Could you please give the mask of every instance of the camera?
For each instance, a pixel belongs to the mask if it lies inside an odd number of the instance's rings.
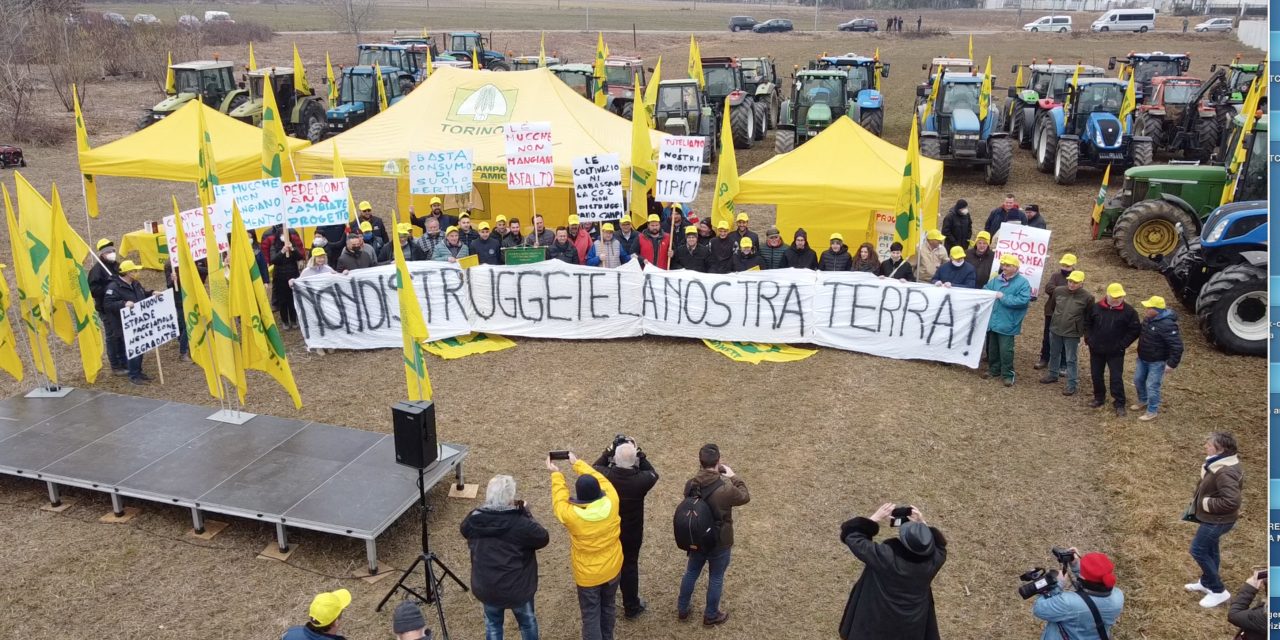
[[[1058,584],[1058,570],[1046,570],[1038,566],[1032,570],[1022,574],[1018,577],[1024,584],[1020,585],[1017,591],[1019,596],[1024,600],[1036,595],[1046,595]]]
[[[616,450],[617,447],[625,443],[635,444],[635,440],[625,434],[616,434],[610,448]]]
[[[912,513],[913,508],[909,505],[905,506],[895,506],[890,515],[889,527],[898,527],[907,521]]]
[[[1063,565],[1064,571],[1075,559],[1075,553],[1069,549],[1058,547],[1052,547],[1051,552],[1059,564]]]

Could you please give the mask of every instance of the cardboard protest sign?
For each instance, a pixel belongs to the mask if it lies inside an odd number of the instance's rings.
[[[282,185],[285,222],[288,227],[295,228],[321,226],[346,223],[350,217],[348,206],[349,194],[348,181],[345,177],[286,183]]]
[[[877,255],[883,257],[888,257],[891,245],[894,241],[894,234],[896,219],[895,215],[891,212],[885,211],[874,211],[876,240],[875,242]],[[850,247],[850,253],[856,253],[858,247]]]
[[[704,151],[707,143],[706,138],[695,136],[668,136],[663,139],[659,149],[655,195],[655,199],[661,202],[690,203],[696,199],[700,184]]]
[[[132,308],[122,308],[121,318],[126,349],[126,357],[131,359],[141,355],[179,337],[178,318],[173,290],[166,289],[149,298],[136,302]]]
[[[554,186],[554,164],[552,148],[551,126],[550,122],[525,122],[508,124],[505,129],[505,144],[508,188],[513,190],[538,188]]]
[[[196,261],[207,258],[207,250],[204,235],[203,216],[200,208],[180,212],[183,227],[193,260]],[[216,211],[215,207],[210,207],[210,214],[214,232],[218,237],[218,252],[225,252],[229,250],[229,236],[231,224],[230,216],[225,216]],[[175,216],[169,215],[162,219],[165,230],[169,260],[172,267],[177,268],[178,264],[177,238]]]
[[[619,154],[597,154],[597,155],[575,158],[573,162],[573,176],[577,214],[583,222],[596,222],[620,219],[626,214],[622,193],[622,185]]]
[[[1001,257],[1005,254],[1012,254],[1018,257],[1021,263],[1019,271],[1029,281],[1033,297],[1038,296],[1045,264],[1048,257],[1051,231],[1014,223],[1002,223],[992,245],[995,251],[991,274],[993,278],[998,271]]]
[[[233,200],[240,210],[246,229],[255,229],[274,226],[284,221],[282,182],[279,177],[227,184],[214,185],[215,211],[230,220]]]
[[[467,194],[472,191],[474,166],[472,149],[418,152],[411,153],[409,159],[409,177],[411,193],[419,195]]]

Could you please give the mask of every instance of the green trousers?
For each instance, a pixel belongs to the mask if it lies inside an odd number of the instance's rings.
[[[1011,381],[1015,380],[1014,361],[1014,346],[1016,336],[1000,334],[988,331],[987,335],[986,344],[988,363],[988,371],[993,377],[999,376],[1006,380]]]

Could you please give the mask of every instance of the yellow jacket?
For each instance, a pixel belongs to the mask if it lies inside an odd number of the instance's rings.
[[[619,538],[620,533],[619,498],[616,490],[608,480],[580,458],[574,465],[574,470],[580,475],[595,476],[605,496],[587,505],[576,505],[569,502],[570,494],[563,474],[559,472],[551,473],[553,509],[556,517],[568,530],[571,540],[571,555],[575,583],[582,587],[593,587],[609,582],[619,575],[622,563],[622,550]]]

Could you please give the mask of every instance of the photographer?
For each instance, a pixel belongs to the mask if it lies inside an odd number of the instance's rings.
[[[940,637],[931,587],[931,583],[947,559],[946,539],[938,529],[928,526],[919,510],[914,507],[898,507],[887,502],[869,517],[854,517],[841,525],[841,540],[866,567],[851,591],[839,628],[840,637],[845,640],[935,640]],[[881,524],[890,517],[903,520],[897,538],[875,543]]]
[[[592,465],[612,483],[619,494],[621,525],[620,539],[623,555],[620,584],[624,608],[624,616],[629,619],[638,616],[646,610],[646,603],[639,597],[638,588],[639,577],[638,559],[643,539],[644,519],[644,501],[647,494],[655,485],[659,476],[654,468],[632,438],[619,434],[612,443]]]
[[[1228,617],[1229,622],[1240,630],[1234,638],[1238,640],[1265,640],[1267,636],[1267,571],[1263,569],[1254,573],[1239,590],[1231,602]],[[1264,596],[1260,599],[1255,598],[1260,592]]]
[[[538,640],[539,632],[535,615],[534,598],[538,585],[538,567],[536,551],[548,546],[549,533],[516,498],[516,483],[510,475],[499,475],[492,478],[487,485],[484,505],[468,514],[460,526],[462,535],[468,542],[471,558],[471,583],[474,594],[483,605],[487,639],[502,640],[505,611],[511,609],[523,640]]]
[[[1105,554],[1094,552],[1081,557],[1075,548],[1069,548],[1072,560],[1067,572],[1050,571],[1047,575],[1053,579],[1033,605],[1033,615],[1048,622],[1040,640],[1109,640],[1111,630],[1121,613],[1124,602],[1123,592],[1115,586],[1114,566]],[[1065,590],[1060,581],[1077,583],[1074,591]]]

